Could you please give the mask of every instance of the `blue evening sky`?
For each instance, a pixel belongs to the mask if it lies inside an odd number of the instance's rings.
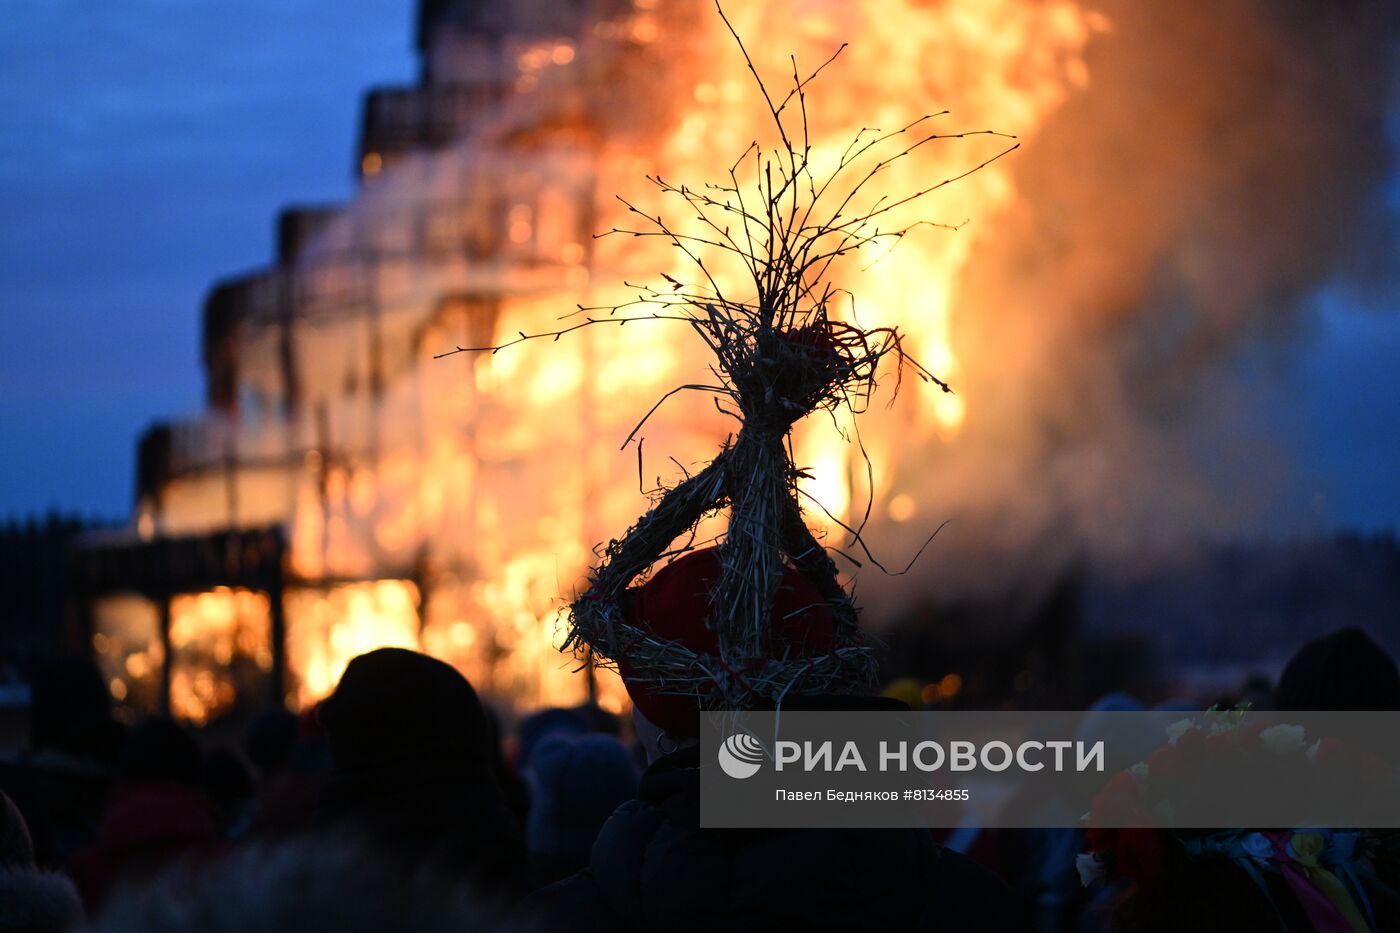
[[[154,418],[198,410],[203,390],[199,361],[199,317],[203,297],[213,280],[270,260],[276,211],[287,201],[338,200],[348,196],[361,95],[369,84],[409,81],[415,76],[411,0],[124,0],[112,4],[72,0],[11,0],[0,28],[0,397],[0,518],[56,506],[120,518],[129,512],[134,480],[134,441]]]

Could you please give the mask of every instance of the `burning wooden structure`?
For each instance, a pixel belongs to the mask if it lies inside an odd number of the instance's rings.
[[[566,601],[583,587],[593,548],[640,511],[645,493],[710,458],[733,425],[712,407],[670,400],[646,423],[645,444],[618,449],[644,411],[672,388],[704,374],[705,348],[662,325],[588,329],[562,342],[434,361],[444,350],[554,329],[573,308],[621,303],[620,282],[676,271],[678,258],[663,246],[621,237],[593,239],[626,216],[613,195],[639,191],[643,174],[702,180],[762,133],[748,75],[706,1],[681,0],[422,0],[419,15],[420,82],[367,94],[355,167],[359,188],[349,204],[289,207],[278,220],[275,264],[214,286],[203,309],[207,407],[198,417],[155,425],[140,439],[137,501],[129,532],[92,541],[78,560],[83,616],[115,697],[142,708],[162,705],[196,723],[276,695],[302,707],[327,694],[352,656],[381,644],[418,647],[457,664],[482,690],[524,705],[577,702],[591,692],[605,705],[622,703],[616,682],[587,676],[559,652]],[[758,69],[785,76],[791,50],[807,65],[852,39],[836,93],[812,119],[812,158],[828,164],[861,128],[965,102],[957,118],[938,113],[939,131],[1032,131],[1089,79],[1082,52],[1108,21],[1070,0],[1039,4],[784,1],[730,8],[740,33],[785,38],[755,43]],[[1020,475],[1007,461],[1004,431],[991,421],[946,471],[927,468],[970,423],[967,406],[1000,398],[968,377],[954,346],[951,316],[970,256],[989,241],[980,233],[924,230],[907,237],[862,295],[861,326],[901,328],[913,356],[959,385],[959,393],[907,393],[861,436],[879,466],[868,472],[845,425],[804,425],[791,439],[805,494],[822,503],[818,534],[869,518],[905,541],[923,541],[953,501],[979,507]],[[1017,203],[1010,169],[1001,162],[953,187],[935,208],[942,222],[989,217]],[[891,165],[879,180],[890,191],[914,191],[980,163],[1002,147],[994,140]]]
[[[352,204],[288,208],[277,221],[277,260],[271,267],[216,284],[205,302],[203,337],[208,409],[196,418],[156,424],[140,439],[136,510],[131,534],[90,540],[76,561],[78,588],[94,649],[116,699],[138,708],[164,707],[195,723],[274,698],[302,706],[326,694],[351,656],[382,644],[422,647],[463,666],[486,690],[525,702],[578,700],[590,686],[548,647],[553,598],[577,567],[554,567],[558,532],[511,534],[504,496],[487,500],[481,488],[519,472],[523,461],[549,462],[534,447],[510,442],[512,408],[492,405],[490,364],[424,365],[445,346],[495,335],[505,306],[581,285],[588,278],[592,213],[591,130],[573,118],[505,131],[495,129],[541,71],[568,66],[587,37],[631,4],[424,1],[419,12],[420,84],[367,93],[356,165],[361,190]],[[581,515],[581,500],[558,510]],[[489,142],[463,142],[485,129]],[[483,580],[482,565],[504,570]]]

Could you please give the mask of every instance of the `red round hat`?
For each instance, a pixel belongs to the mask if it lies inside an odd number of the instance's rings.
[[[721,570],[717,548],[711,547],[687,553],[659,570],[645,585],[629,589],[630,599],[624,608],[627,623],[663,640],[678,641],[697,654],[718,654],[718,635],[707,623],[711,608],[710,592],[720,579]],[[835,645],[834,620],[826,601],[813,582],[786,564],[772,607],[768,647],[770,657],[809,657],[828,653]],[[628,665],[625,658],[618,661],[619,669],[634,704],[650,722],[674,735],[696,736],[699,730],[699,702],[693,697],[658,693]]]

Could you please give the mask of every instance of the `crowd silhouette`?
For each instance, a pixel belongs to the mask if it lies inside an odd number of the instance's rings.
[[[694,930],[900,930],[1005,931],[1330,930],[1282,872],[1257,877],[1229,855],[1186,843],[1164,851],[1163,885],[1120,879],[1084,886],[1075,867],[1087,843],[1083,829],[940,833],[924,830],[709,830],[699,827],[698,713],[635,683],[630,722],[593,707],[539,710],[505,729],[457,669],[418,652],[386,647],[354,658],[331,696],[302,715],[273,708],[251,719],[239,748],[217,745],[166,717],[149,717],[124,730],[114,721],[95,671],[83,661],[52,662],[35,673],[29,748],[0,767],[0,931],[47,931]],[[1267,699],[1279,710],[1400,709],[1400,675],[1393,660],[1361,631],[1350,628],[1302,646]],[[1357,858],[1349,929],[1400,930],[1400,846],[1383,844]],[[805,697],[797,701],[805,709],[898,708],[888,697]],[[1144,708],[1137,698],[1115,693],[1086,713],[1080,730],[1092,735],[1098,712]],[[1166,708],[1201,708],[1189,700],[1175,699]]]

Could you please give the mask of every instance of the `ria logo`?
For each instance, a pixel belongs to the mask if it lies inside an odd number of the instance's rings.
[[[718,762],[725,775],[735,779],[746,779],[757,773],[766,754],[763,745],[758,739],[748,732],[739,732],[732,735],[721,744],[718,753]]]

